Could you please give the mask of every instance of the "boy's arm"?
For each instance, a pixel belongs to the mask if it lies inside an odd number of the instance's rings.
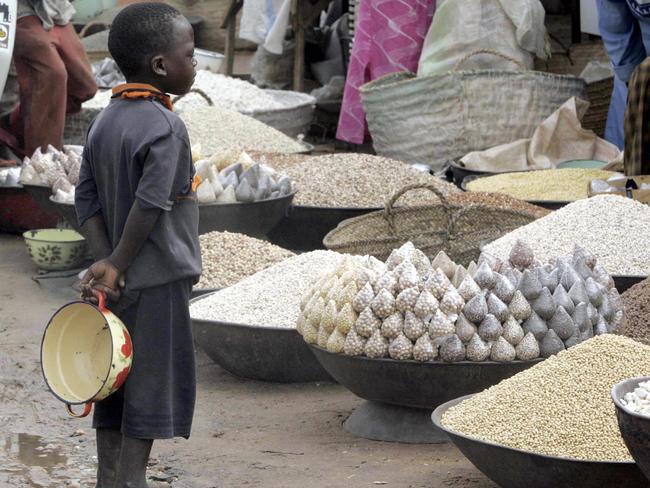
[[[85,148],[80,168],[78,180],[75,191],[75,208],[79,225],[83,234],[86,239],[95,260],[99,260],[104,258],[111,254],[112,249],[107,232],[98,195],[97,187],[92,168],[87,158],[87,150]]]
[[[93,298],[92,289],[103,291],[112,301],[117,301],[120,295],[119,288],[125,287],[123,275],[133,261],[152,230],[162,210],[155,208],[143,208],[136,199],[129,213],[120,241],[114,250],[91,266],[81,282],[82,293],[84,297]],[[97,232],[99,239],[102,229],[105,236],[105,228],[100,214],[87,221],[86,225],[92,225],[93,232]]]
[[[110,244],[106,230],[106,225],[102,213],[100,212],[87,219],[81,228],[82,233],[86,239],[91,251],[93,258],[97,261],[104,259],[112,253],[112,248]]]
[[[113,272],[104,265],[98,264],[110,256],[113,251],[108,235],[98,196],[97,188],[92,169],[87,159],[86,149],[85,149],[75,193],[75,207],[82,233],[86,239],[96,263],[92,265],[82,279],[82,297],[86,299],[93,299],[91,286],[105,293],[112,301],[117,301],[120,295],[119,288],[124,286],[123,280],[120,274]]]
[[[111,263],[123,274],[132,263],[144,243],[151,233],[162,210],[155,207],[145,207],[140,201],[136,199],[129,213],[121,239],[113,252],[107,259]]]

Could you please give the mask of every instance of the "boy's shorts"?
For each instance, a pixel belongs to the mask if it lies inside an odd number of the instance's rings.
[[[92,427],[120,430],[124,436],[143,439],[163,439],[177,437],[189,438],[195,402],[196,386],[194,349],[189,312],[189,302],[193,279],[186,279],[156,287],[140,290],[138,301],[117,314],[130,331],[133,344],[133,359],[131,371],[122,388],[96,404]]]

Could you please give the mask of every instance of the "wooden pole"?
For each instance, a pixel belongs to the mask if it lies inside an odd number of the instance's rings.
[[[236,17],[232,17],[229,22],[227,28],[227,33],[225,47],[225,74],[228,76],[232,76],[234,69],[235,36],[236,32]]]
[[[221,27],[227,29],[224,58],[225,56],[225,66],[224,70],[226,75],[232,76],[234,69],[235,38],[236,36],[236,22],[237,14],[243,5],[243,0],[231,0],[230,4],[222,24]]]
[[[293,0],[293,17],[292,15],[295,38],[294,65],[293,84],[293,90],[301,92],[304,88],[304,72],[305,60],[304,56],[305,48],[305,37],[304,26],[302,20],[303,10],[302,6],[303,0]]]

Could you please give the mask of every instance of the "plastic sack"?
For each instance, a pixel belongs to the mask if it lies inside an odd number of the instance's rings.
[[[550,53],[550,47],[547,41],[544,23],[545,11],[539,0],[447,0],[438,6],[425,40],[419,63],[418,76],[444,73],[452,70],[463,57],[478,50],[493,50],[512,58],[524,65],[529,69],[533,69],[533,55],[545,60]],[[462,69],[484,69],[503,68],[512,69],[512,65],[508,62],[490,57],[475,57],[463,64]]]

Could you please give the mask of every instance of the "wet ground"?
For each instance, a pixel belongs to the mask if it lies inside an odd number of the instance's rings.
[[[343,387],[333,384],[281,385],[243,380],[232,376],[213,363],[198,350],[198,395],[193,434],[190,440],[162,441],[155,443],[149,473],[152,486],[181,488],[196,487],[332,488],[346,486],[368,487],[381,486],[404,488],[495,488],[451,445],[410,445],[371,441],[355,438],[342,429],[341,424],[361,401]],[[81,420],[68,417],[61,403],[48,392],[40,374],[39,351],[42,331],[50,315],[60,306],[76,296],[71,279],[33,281],[37,270],[28,257],[21,238],[0,234],[0,487],[93,487],[96,465],[94,435],[88,419]]]

